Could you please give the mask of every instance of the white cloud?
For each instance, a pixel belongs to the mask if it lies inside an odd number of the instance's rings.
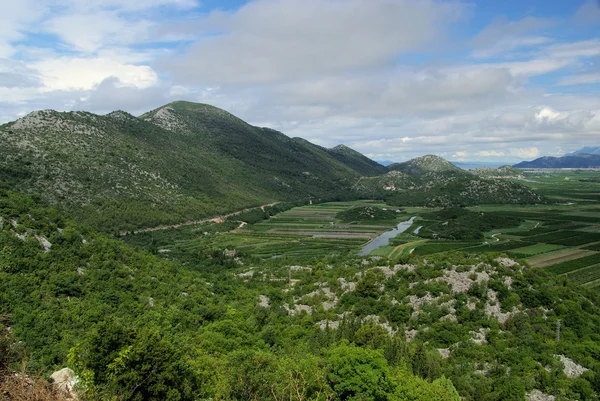
[[[465,161],[467,157],[467,152],[463,151],[458,151],[453,154],[452,153],[452,158],[457,161]]]
[[[600,22],[600,3],[596,0],[589,0],[581,6],[572,18],[577,23],[596,23]]]
[[[487,58],[506,54],[514,50],[524,48],[528,48],[545,44],[552,41],[549,37],[541,35],[532,35],[531,32],[539,32],[557,23],[553,20],[531,17],[527,17],[517,21],[509,21],[504,18],[499,18],[489,25],[484,28],[471,42],[475,49],[472,51],[471,56],[477,58]]]
[[[38,108],[81,109],[104,113],[119,108],[138,114],[178,98],[215,104],[254,124],[273,127],[291,136],[300,136],[327,147],[343,143],[378,158],[398,161],[427,153],[441,154],[461,160],[484,157],[518,161],[528,156],[557,153],[556,147],[571,149],[596,143],[600,133],[600,99],[586,84],[600,82],[595,64],[600,53],[600,39],[578,35],[578,41],[553,29],[573,22],[565,17],[556,21],[531,17],[515,21],[498,19],[472,39],[457,39],[452,30],[453,22],[470,23],[464,17],[480,5],[436,0],[254,0],[236,9],[201,14],[196,0],[51,0],[25,0],[4,7],[0,29],[0,120],[4,121]],[[596,11],[585,4],[580,10]],[[466,51],[472,56],[456,57]]]
[[[549,46],[543,51],[553,57],[569,58],[580,57],[592,57],[600,55],[600,39],[592,39],[590,40],[586,40],[569,43],[557,44]]]
[[[565,77],[560,80],[558,84],[562,86],[575,85],[580,85],[589,84],[600,83],[600,73],[591,73],[589,74],[583,74]]]
[[[501,151],[489,150],[483,150],[478,152],[477,151],[477,156],[484,157],[501,157],[505,156],[505,153]]]
[[[156,72],[148,66],[140,65],[124,64],[113,60],[102,58],[77,58],[61,57],[32,63],[32,67],[39,71],[43,85],[42,91],[69,90],[85,90],[93,88],[108,77],[116,77],[122,86],[131,86],[143,88],[155,85],[159,79]]]
[[[393,61],[394,57],[406,51],[421,50],[444,38],[440,35],[448,25],[458,19],[464,7],[457,3],[440,3],[427,0],[420,1],[356,0],[339,1],[333,0],[258,0],[247,4],[232,13],[215,12],[198,24],[201,33],[221,32],[217,35],[206,36],[199,40],[181,60],[164,60],[163,65],[170,70],[178,82],[195,83],[247,84],[268,83],[311,77],[321,74],[332,74],[384,64]]]
[[[560,113],[555,111],[548,107],[542,107],[536,112],[535,117],[535,119],[539,122],[548,122],[554,120],[555,120],[560,117]]]
[[[66,43],[72,46],[76,50],[86,52],[93,52],[105,47],[126,44],[130,44],[143,41],[148,35],[151,25],[148,21],[134,21],[128,20],[120,16],[115,11],[106,11],[87,14],[76,14],[60,15],[49,20],[41,27],[45,31],[57,35]]]
[[[534,147],[530,147],[532,148],[511,148],[510,151],[511,154],[518,157],[522,159],[534,159],[540,156],[540,152],[538,148]]]

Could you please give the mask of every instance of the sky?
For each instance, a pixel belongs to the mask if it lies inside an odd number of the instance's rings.
[[[376,160],[402,161],[426,154],[435,154],[454,161],[515,162],[545,156],[559,156],[586,146],[600,146],[600,0],[482,0],[460,1],[400,0],[93,0],[0,0],[0,122],[12,121],[38,109],[85,110],[100,114],[119,109],[138,115],[178,99],[216,105],[254,125],[274,128],[292,137],[301,137],[327,148],[343,143]]]

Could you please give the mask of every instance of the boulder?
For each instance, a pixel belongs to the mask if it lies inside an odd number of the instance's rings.
[[[67,395],[71,396],[72,398],[76,399],[75,387],[78,381],[78,377],[75,375],[74,371],[69,368],[64,368],[53,373],[50,377],[50,379],[54,386]]]

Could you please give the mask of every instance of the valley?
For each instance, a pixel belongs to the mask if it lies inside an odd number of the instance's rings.
[[[22,376],[46,389],[50,372],[67,367],[78,377],[77,393],[82,400],[424,400],[545,400],[596,399],[600,391],[600,297],[600,191],[597,171],[558,171],[525,175],[511,167],[463,171],[439,156],[427,155],[384,167],[343,145],[328,149],[267,129],[250,126],[220,108],[178,101],[137,117],[119,111],[100,116],[89,113],[37,112],[1,127],[0,190],[0,372],[15,372],[22,365],[26,376],[5,373],[0,383],[20,385]]]

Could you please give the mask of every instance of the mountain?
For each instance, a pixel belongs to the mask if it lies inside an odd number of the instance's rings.
[[[463,173],[464,171],[441,157],[433,155],[427,155],[415,158],[403,163],[395,163],[387,167],[392,171],[398,171],[412,175],[421,175],[430,172],[459,172]]]
[[[589,168],[600,167],[600,154],[594,154],[580,153],[572,156],[554,157],[545,156],[531,161],[524,161],[513,166],[513,167],[522,169],[527,168]]]
[[[513,204],[528,204],[544,202],[544,198],[521,184],[496,178],[501,177],[520,175],[519,171],[509,166],[505,166],[498,169],[475,170],[471,172],[460,169],[441,157],[428,155],[404,162],[391,165],[387,174],[373,177],[363,177],[353,186],[353,190],[368,198],[381,198],[394,205],[406,205],[435,207],[457,205],[496,204],[500,203]]]
[[[497,168],[481,167],[471,171],[474,174],[483,177],[519,177],[523,175],[522,171],[508,165],[504,165]]]
[[[499,162],[491,162],[479,161],[465,162],[451,161],[452,164],[465,170],[473,170],[477,168],[485,167],[492,168],[497,168],[502,166],[506,164],[507,163]]]
[[[387,160],[376,160],[377,164],[378,162],[379,164],[387,167],[388,166],[395,163],[395,162]]]
[[[565,156],[571,156],[581,154],[591,154],[600,155],[600,146],[596,147],[585,147],[581,149],[571,153],[570,153]]]
[[[106,232],[184,221],[275,201],[329,197],[346,190],[363,175],[377,174],[386,169],[347,147],[326,149],[299,138],[292,139],[275,130],[251,126],[228,112],[209,105],[186,102],[174,102],[137,117],[122,111],[116,111],[103,116],[81,111],[75,112],[37,111],[0,127],[0,181],[7,182],[10,188],[41,196],[45,200],[72,212],[78,219]]]
[[[385,173],[389,170],[379,163],[344,145],[339,145],[335,147],[327,150],[330,155],[347,166],[351,167],[354,170],[365,176],[371,176]]]

